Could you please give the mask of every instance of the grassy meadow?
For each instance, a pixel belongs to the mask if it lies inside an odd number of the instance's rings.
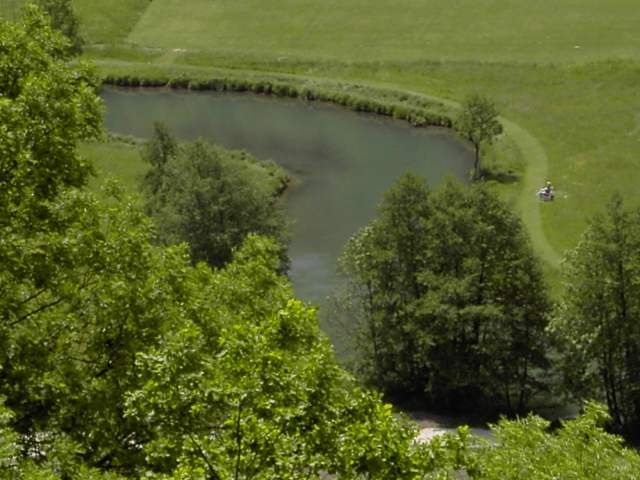
[[[93,160],[96,175],[91,179],[89,187],[94,190],[98,190],[105,179],[111,177],[117,180],[127,192],[134,193],[139,190],[139,182],[149,168],[148,164],[143,161],[140,155],[140,148],[136,145],[126,142],[115,140],[111,140],[107,142],[86,142],[80,145],[80,154]]]
[[[153,0],[127,39],[133,43],[170,49],[177,48],[238,53],[289,55],[299,58],[321,58],[343,61],[413,61],[427,59],[442,61],[544,62],[587,61],[604,58],[637,56],[640,45],[637,29],[640,14],[636,0],[539,0],[535,2],[516,0],[456,0],[449,2],[438,0],[397,0],[392,2],[377,0],[272,0],[267,3],[257,0],[215,1],[207,0]]]
[[[73,0],[88,44],[86,56],[96,61],[101,72],[126,71],[137,74],[153,69],[204,75],[213,67],[233,71],[237,75],[262,73],[291,74],[302,78],[339,81],[420,93],[456,106],[469,92],[480,91],[495,100],[506,122],[509,150],[527,165],[519,181],[498,187],[520,211],[540,255],[554,268],[565,250],[575,246],[589,216],[598,211],[614,191],[620,191],[631,204],[639,204],[640,160],[640,13],[637,0],[540,0],[532,3],[519,0],[457,0],[450,2],[431,0],[327,0],[272,0],[267,4],[253,0],[118,0],[111,2]],[[533,195],[548,177],[557,187],[557,202],[541,205]],[[4,0],[0,13],[7,16],[20,0]]]

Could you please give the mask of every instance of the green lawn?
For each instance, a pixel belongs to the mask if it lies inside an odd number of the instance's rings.
[[[470,91],[478,90],[495,99],[508,125],[507,132],[528,166],[521,181],[499,189],[520,209],[538,252],[551,265],[556,265],[563,251],[574,246],[590,217],[616,189],[622,192],[630,203],[639,204],[640,162],[640,9],[636,0],[539,0],[531,3],[518,0],[457,0],[449,2],[430,0],[327,0],[273,0],[267,3],[250,0],[158,0],[148,1],[120,0],[108,3],[74,0],[90,43],[88,56],[99,61],[102,71],[125,67],[134,73],[156,65],[188,72],[206,72],[209,67],[293,74],[310,78],[335,79],[417,92],[458,103]],[[558,200],[552,204],[538,204],[533,193],[548,177],[557,186]]]
[[[555,66],[488,64],[462,62],[432,64],[427,69],[417,63],[373,69],[365,66],[359,74],[356,67],[350,75],[353,79],[366,73],[370,81],[392,82],[402,88],[428,91],[445,97],[460,98],[473,88],[488,94],[497,101],[504,116],[524,129],[535,138],[546,155],[542,166],[538,155],[527,154],[531,176],[520,193],[520,206],[527,210],[539,207],[544,232],[558,252],[574,246],[585,225],[585,219],[599,209],[613,191],[620,190],[634,205],[639,203],[640,161],[640,64],[629,61],[604,62]],[[534,197],[535,189],[544,182],[546,174],[557,187],[558,201],[552,204],[538,204]]]
[[[108,44],[120,42],[124,40],[138,21],[145,9],[151,4],[151,0],[111,0],[107,1],[87,0],[72,0],[72,4],[76,12],[81,19],[81,35],[93,44]],[[0,0],[0,18],[12,20],[19,18],[21,7],[26,4],[29,0]]]
[[[153,3],[148,0],[111,0],[107,1],[85,0],[73,0],[73,5],[78,15],[82,18],[81,29],[81,34],[91,42],[101,44],[118,42],[125,39],[135,25],[146,8]]]
[[[293,55],[304,58],[326,58],[342,60],[393,61],[411,61],[425,59],[448,61],[464,60],[546,62],[582,61],[614,57],[637,57],[640,52],[640,37],[637,33],[640,22],[640,11],[637,0],[537,0],[533,2],[518,0],[356,0],[271,0],[267,2],[256,0],[154,0],[129,36],[129,41],[148,46],[263,54]]]
[[[127,193],[139,193],[139,179],[148,171],[148,165],[141,160],[140,153],[140,146],[118,141],[102,142],[86,142],[81,144],[79,150],[81,155],[94,161],[96,176],[91,179],[89,186],[92,190],[99,190],[106,178],[112,178],[118,181]]]

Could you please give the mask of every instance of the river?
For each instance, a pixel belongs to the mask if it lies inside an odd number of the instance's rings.
[[[385,190],[405,171],[411,171],[425,177],[431,186],[439,184],[447,176],[465,180],[472,165],[472,153],[448,131],[441,129],[414,128],[404,121],[355,112],[331,105],[255,95],[176,91],[165,89],[118,89],[106,88],[100,93],[106,104],[105,123],[109,131],[145,138],[151,135],[154,121],[164,122],[176,136],[182,139],[204,138],[228,148],[244,149],[260,158],[274,160],[288,170],[296,180],[287,195],[286,207],[293,221],[290,251],[291,265],[290,276],[297,296],[320,307],[321,319],[328,306],[327,297],[337,285],[336,261],[347,240],[372,218]],[[336,332],[327,332],[336,340]]]

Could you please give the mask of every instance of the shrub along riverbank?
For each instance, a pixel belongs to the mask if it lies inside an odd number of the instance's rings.
[[[209,75],[152,69],[146,71],[129,73],[124,71],[103,75],[103,84],[124,87],[165,87],[198,91],[235,92],[248,92],[282,97],[299,98],[309,101],[329,102],[362,112],[368,112],[405,120],[416,126],[436,126],[452,128],[454,111],[442,103],[404,92],[389,90],[342,82],[320,81],[291,76],[260,74],[248,75],[243,72],[231,72],[215,71]]]

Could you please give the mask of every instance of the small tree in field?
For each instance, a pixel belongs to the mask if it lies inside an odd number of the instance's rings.
[[[498,112],[493,102],[487,98],[479,94],[472,94],[466,98],[462,105],[462,109],[456,121],[456,127],[459,133],[473,144],[475,154],[473,180],[480,178],[480,149],[482,144],[487,143],[491,144],[494,138],[502,132],[502,126],[498,120]]]

